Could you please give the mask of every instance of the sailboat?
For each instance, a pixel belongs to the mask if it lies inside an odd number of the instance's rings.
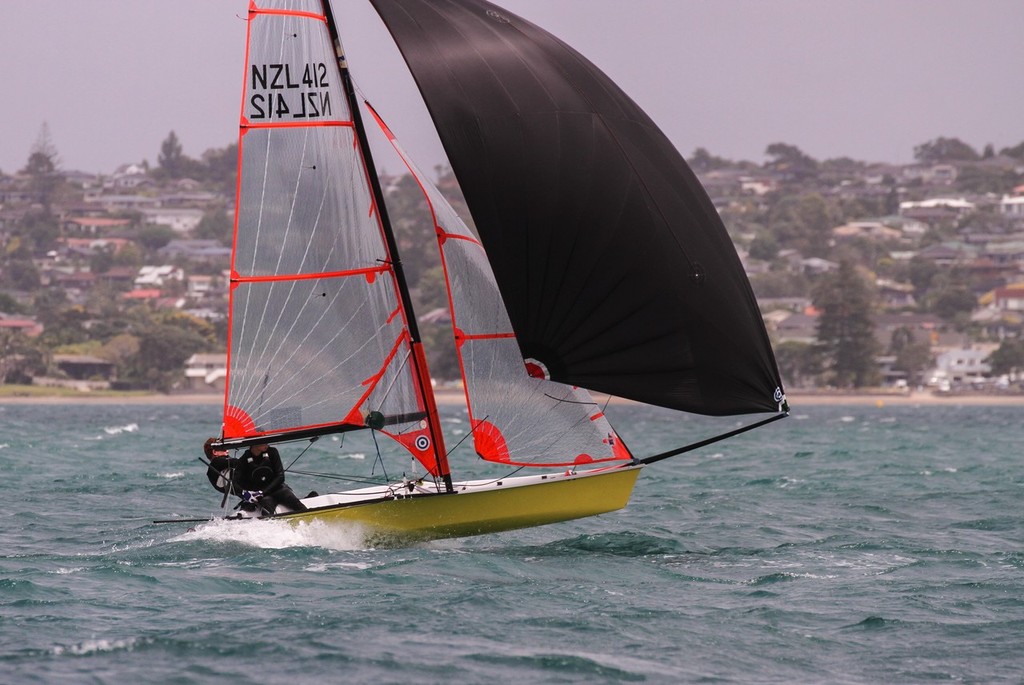
[[[421,473],[378,485],[302,498],[307,511],[278,510],[274,517],[296,523],[315,521],[360,526],[376,536],[428,539],[489,533],[607,513],[626,506],[643,467],[709,441],[646,457],[634,455],[613,428],[592,392],[706,416],[769,415],[722,438],[783,417],[788,412],[777,366],[752,290],[726,229],[695,175],[655,123],[596,66],[550,33],[486,0],[370,0],[396,43],[423,97],[475,224],[474,233],[402,149],[381,118],[358,96],[329,0],[250,0],[241,116],[236,220],[231,273],[228,373],[219,446],[230,449],[360,431],[386,436],[412,455]],[[458,480],[459,464],[450,462],[416,315],[367,130],[375,126],[392,143],[425,194],[434,224],[474,449],[480,459],[507,467],[503,478]]]

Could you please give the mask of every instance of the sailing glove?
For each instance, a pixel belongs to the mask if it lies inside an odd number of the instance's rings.
[[[263,496],[263,491],[250,491],[246,490],[242,492],[242,501],[248,504],[257,504]]]

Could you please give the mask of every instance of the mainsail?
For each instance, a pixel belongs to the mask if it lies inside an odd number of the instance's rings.
[[[373,425],[398,438],[435,475],[448,475],[432,397],[424,387],[427,376],[398,273],[389,248],[376,182],[357,132],[360,122],[348,99],[324,11],[318,0],[263,0],[250,6],[245,81],[241,114],[236,224],[231,276],[229,365],[223,429],[226,440],[305,434]]]
[[[485,0],[371,0],[399,47],[426,102],[485,247],[522,355],[552,380],[685,411],[715,415],[779,411],[783,398],[779,374],[753,293],[724,226],[696,177],[654,122],[601,71],[571,47],[531,23]]]

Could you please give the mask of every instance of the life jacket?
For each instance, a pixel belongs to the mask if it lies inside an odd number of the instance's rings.
[[[272,467],[272,463],[268,453],[258,456],[253,455],[247,451],[236,460],[233,482],[243,490],[265,490],[267,485],[275,478],[275,473]]]

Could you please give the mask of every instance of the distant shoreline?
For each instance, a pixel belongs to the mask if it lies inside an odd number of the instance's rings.
[[[938,395],[928,392],[914,392],[909,394],[883,393],[788,393],[788,401],[793,410],[804,406],[924,406],[1024,406],[1024,395],[997,395],[975,394]],[[123,396],[83,392],[78,395],[0,395],[0,405],[65,405],[69,404],[136,405],[152,404],[157,405],[193,404],[216,406],[223,404],[224,396],[218,393],[184,394],[136,394]],[[454,390],[436,392],[437,404],[445,406],[465,404],[465,396],[462,391]],[[633,402],[619,398],[612,398],[611,402],[616,404]],[[606,398],[595,393],[595,399],[600,403],[604,403]]]

